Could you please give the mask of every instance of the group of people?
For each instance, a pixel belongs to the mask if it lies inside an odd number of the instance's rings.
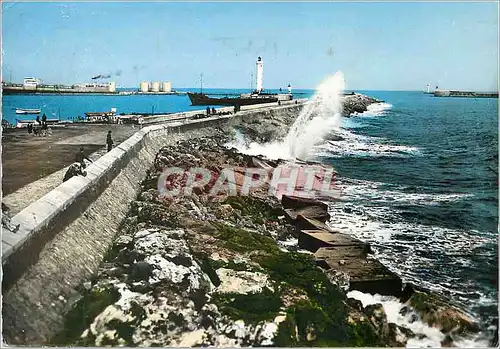
[[[33,123],[29,123],[27,127],[28,131],[28,134],[32,134],[40,136],[44,136],[48,134],[50,130],[49,129],[48,127],[46,114],[45,113],[43,113],[41,121],[39,116],[37,114],[36,122],[38,123],[38,127],[35,127]]]
[[[216,111],[214,107],[213,106],[211,110],[210,107],[207,107],[206,110],[206,114],[209,115],[211,114],[214,115],[216,114]]]
[[[212,108],[208,107],[206,109],[206,115],[225,115],[229,113],[230,115],[230,112],[219,112],[218,114],[216,110],[213,106]],[[241,108],[239,105],[235,105],[233,111],[235,114],[242,109]]]
[[[85,172],[86,165],[85,161],[92,163],[93,161],[85,155],[84,148],[85,147],[81,146],[75,157],[75,162],[71,165],[69,167],[64,176],[63,181],[64,182],[75,176],[81,175],[82,176],[86,176],[86,170]],[[109,130],[107,134],[106,142],[107,146],[107,152],[111,151],[114,143],[111,130]]]

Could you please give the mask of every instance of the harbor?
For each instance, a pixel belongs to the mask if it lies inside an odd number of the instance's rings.
[[[441,3],[259,2],[190,3],[150,2],[40,2],[8,1],[2,3],[2,340],[5,346],[105,347],[409,347],[498,347],[499,326],[498,193],[498,2]]]

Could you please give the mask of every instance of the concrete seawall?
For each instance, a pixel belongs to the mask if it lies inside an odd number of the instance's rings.
[[[210,134],[210,129],[235,125],[241,119],[261,117],[271,109],[277,113],[298,114],[302,103],[288,105],[253,106],[245,108],[235,116],[212,117],[199,120],[190,120],[191,113],[181,121],[174,121],[164,124],[145,127],[110,152],[100,158],[87,168],[87,177],[75,177],[62,184],[17,214],[13,219],[13,224],[20,224],[20,230],[14,234],[5,231],[2,238],[4,337],[9,344],[43,344],[61,327],[63,314],[70,308],[78,294],[77,287],[95,273],[112,241],[121,222],[129,208],[129,203],[136,196],[141,184],[159,149],[166,144],[184,138]],[[165,122],[176,114],[167,119],[158,118],[157,122]]]

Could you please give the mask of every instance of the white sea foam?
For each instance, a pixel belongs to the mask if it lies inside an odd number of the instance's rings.
[[[372,137],[355,134],[346,129],[342,129],[334,134],[343,138],[335,141],[325,140],[315,147],[315,156],[320,157],[343,157],[347,156],[370,157],[376,157],[378,156],[393,157],[419,156],[423,154],[420,149],[416,147],[402,145],[392,144],[386,139],[379,137]]]
[[[333,130],[340,129],[342,105],[341,98],[345,83],[342,72],[338,72],[332,76],[327,77],[318,87],[315,94],[311,99],[310,103],[306,104],[290,129],[288,134],[285,139],[265,144],[259,144],[254,142],[248,143],[239,135],[237,139],[226,146],[234,147],[243,153],[250,155],[262,155],[272,159],[296,159],[294,158],[306,159],[311,155],[311,151],[317,143],[322,141],[327,134]]]
[[[337,185],[341,190],[340,200],[330,204],[329,209],[331,217],[329,226],[367,242],[371,244],[376,258],[401,277],[406,282],[411,282],[454,299],[458,304],[472,311],[477,306],[496,306],[495,296],[491,291],[476,285],[473,279],[460,277],[460,273],[470,269],[472,255],[479,251],[484,256],[488,252],[483,247],[495,239],[494,233],[452,229],[437,225],[427,225],[401,218],[404,212],[387,204],[394,203],[400,204],[436,205],[465,199],[469,194],[444,194],[440,195],[422,194],[409,194],[398,191],[397,187],[386,190],[382,189],[383,183],[349,179],[337,181]],[[450,267],[456,271],[450,275]]]
[[[374,103],[368,106],[366,111],[362,113],[357,113],[353,114],[357,117],[374,116],[381,116],[386,115],[386,114],[393,106],[394,105],[388,103],[382,102],[378,103]]]
[[[419,320],[414,319],[418,319],[418,315],[413,311],[406,312],[404,316],[400,312],[405,305],[400,302],[397,298],[389,296],[382,296],[377,294],[373,295],[356,291],[350,291],[346,296],[359,300],[363,305],[363,307],[373,304],[381,304],[383,307],[386,313],[388,323],[394,323],[398,325],[409,329],[414,332],[417,336],[408,340],[407,347],[441,347],[441,343],[445,338],[445,336],[439,329],[431,327]]]
[[[373,304],[381,304],[385,311],[388,323],[393,323],[410,330],[417,335],[407,341],[407,348],[437,347],[441,347],[441,343],[446,337],[438,328],[432,327],[421,321],[418,315],[410,307],[408,312],[400,312],[406,306],[396,298],[391,296],[383,296],[376,294],[374,295],[355,291],[348,292],[347,296],[361,301],[364,307]],[[454,338],[454,345],[458,347],[484,347],[488,346],[488,341],[484,333],[479,333],[473,336],[465,338]]]

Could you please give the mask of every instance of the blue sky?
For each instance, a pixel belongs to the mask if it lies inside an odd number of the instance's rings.
[[[21,81],[24,76],[35,76],[47,83],[73,83],[89,81],[93,75],[111,73],[119,87],[136,87],[139,81],[172,81],[174,87],[199,87],[199,76],[202,72],[205,87],[249,88],[257,56],[262,56],[264,61],[264,88],[285,87],[290,81],[295,88],[314,88],[326,76],[340,70],[345,74],[348,89],[399,90],[421,90],[428,82],[442,88],[496,90],[498,85],[498,2],[480,3],[447,2],[383,3],[369,2],[289,3],[222,3],[110,2],[36,3],[10,2],[2,4],[3,80]]]

